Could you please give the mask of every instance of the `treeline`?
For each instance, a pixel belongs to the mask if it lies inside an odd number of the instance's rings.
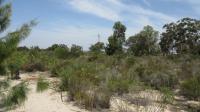
[[[200,21],[195,19],[188,18],[184,18],[174,23],[170,23],[163,26],[164,30],[160,35],[158,31],[157,31],[151,26],[148,25],[143,28],[143,30],[136,34],[126,39],[125,32],[126,34],[126,26],[121,23],[122,22],[116,22],[113,27],[113,33],[108,39],[108,44],[105,45],[103,42],[98,42],[92,45],[89,49],[91,52],[98,53],[104,53],[104,51],[107,55],[122,54],[128,54],[136,56],[149,55],[156,55],[161,54],[165,55],[174,54],[190,54],[199,55],[200,53]],[[71,51],[72,55],[77,55],[82,53],[83,51],[81,46],[73,45],[72,46],[71,50],[67,47],[67,45],[61,44],[62,45],[55,44],[50,47],[44,50],[48,50],[51,51],[56,50],[56,52],[61,53],[60,55],[69,55]],[[22,47],[18,49],[21,49],[28,50],[28,48],[24,47],[25,48]],[[73,54],[75,50],[76,54]]]

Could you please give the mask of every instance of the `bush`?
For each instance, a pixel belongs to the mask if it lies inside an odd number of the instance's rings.
[[[80,46],[76,45],[72,45],[70,51],[71,57],[78,57],[82,55],[83,53],[83,48]]]
[[[88,63],[86,62],[82,63],[74,61],[75,63],[65,67],[65,69],[60,70],[59,73],[61,77],[61,82],[60,87],[62,91],[68,91],[68,96],[69,100],[74,101],[81,105],[85,106],[85,108],[90,110],[94,108],[108,108],[111,95],[109,90],[104,86],[101,85],[103,76],[100,75],[100,70],[101,72],[103,67],[99,65],[101,64]]]
[[[44,79],[43,77],[39,77],[38,81],[37,82],[37,90],[36,88],[37,92],[42,92],[48,89],[49,85],[49,82]]]
[[[27,94],[29,89],[28,88],[26,83],[24,82],[21,83],[11,88],[11,92],[10,90],[7,96],[4,100],[4,102],[3,100],[5,106],[10,108],[16,105],[19,105],[23,103],[27,98]]]
[[[69,48],[67,47],[59,47],[55,49],[54,52],[56,57],[60,59],[66,59],[68,57],[69,53]]]
[[[142,62],[135,67],[135,71],[138,75],[141,81],[145,83],[146,85],[154,87],[156,89],[162,89],[160,88],[165,87],[174,88],[178,83],[177,71],[174,68],[172,63],[167,60],[162,59],[162,60],[158,58],[148,58],[148,60]]]
[[[161,89],[162,94],[163,93],[162,97],[163,101],[163,103],[168,103],[172,104],[174,100],[174,95],[173,91],[168,88],[164,88],[166,87],[162,88]]]
[[[197,77],[194,77],[184,81],[181,85],[181,90],[182,94],[186,96],[188,98],[196,100],[200,99],[200,76],[195,76]]]
[[[44,72],[46,69],[45,65],[43,63],[37,62],[35,63],[30,64],[26,64],[22,67],[22,71],[23,70],[26,72],[30,72],[39,71]]]
[[[113,79],[109,80],[108,84],[108,88],[109,88],[111,92],[116,93],[119,95],[122,95],[124,93],[128,93],[129,92],[129,88],[130,84],[128,80],[120,79]]]
[[[167,87],[174,88],[175,86],[176,84],[177,86],[178,81],[177,77],[172,74],[162,73],[161,72],[152,74],[148,77],[146,78],[148,79],[144,79],[148,82],[146,83],[149,83],[152,87],[156,87],[154,88],[159,89],[163,87]]]

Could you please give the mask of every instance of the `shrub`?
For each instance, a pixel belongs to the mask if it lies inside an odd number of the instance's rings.
[[[97,108],[109,108],[110,106],[110,101],[112,93],[106,88],[101,88],[97,90],[95,96],[95,101],[94,101],[96,109]]]
[[[163,103],[168,103],[172,104],[174,100],[174,95],[173,91],[168,88],[164,87],[162,88],[161,89],[162,94],[163,93],[162,97]]]
[[[158,58],[159,59],[152,57],[154,58],[148,58],[148,60],[142,62],[135,67],[135,70],[139,77],[141,81],[145,83],[146,85],[154,87],[155,89],[159,89],[163,87],[165,87],[174,88],[178,83],[178,81],[177,72],[172,63],[167,60],[162,59],[162,60]]]
[[[145,79],[147,82],[148,83],[153,87],[156,87],[154,88],[159,89],[163,87],[167,87],[174,88],[175,86],[178,82],[178,80],[176,76],[173,75],[175,74],[171,74],[163,73],[159,72],[159,73],[152,74],[146,79]]]
[[[126,64],[128,68],[129,67],[133,66],[136,62],[136,61],[135,57],[131,56],[130,58],[129,56],[126,60]]]
[[[72,45],[70,51],[71,56],[74,57],[78,57],[82,55],[83,53],[83,48],[80,46],[76,45]]]
[[[74,101],[81,105],[85,106],[85,108],[90,110],[94,108],[108,108],[111,95],[109,90],[104,86],[101,85],[103,76],[100,75],[100,70],[101,72],[103,67],[100,64],[96,65],[98,64],[84,62],[84,63],[80,62],[78,63],[74,61],[75,63],[65,67],[65,69],[62,69],[59,73],[61,76],[61,82],[60,87],[62,91],[68,91],[68,96],[69,100]]]
[[[38,81],[37,82],[37,90],[36,88],[37,92],[42,92],[48,89],[49,85],[49,82],[44,79],[43,77],[39,77]]]
[[[128,93],[130,84],[128,80],[118,79],[113,79],[109,80],[108,84],[108,88],[109,88],[111,92],[117,93],[118,95],[122,95],[124,93]]]
[[[68,57],[69,53],[69,49],[66,45],[66,47],[59,47],[54,50],[55,56],[60,59],[64,59]]]
[[[3,100],[5,106],[8,107],[13,107],[13,106],[22,104],[27,98],[27,94],[29,89],[28,88],[26,83],[24,82],[21,83],[11,88],[11,92],[10,90],[7,96],[4,100],[4,102]]]
[[[6,66],[1,64],[0,67],[0,76],[2,76],[6,75],[7,71],[6,70]]]
[[[41,71],[42,72],[46,70],[46,68],[44,64],[39,62],[37,62],[35,63],[25,64],[22,68],[22,70],[26,71],[24,72],[28,72]]]
[[[184,81],[181,85],[181,89],[183,96],[184,94],[187,98],[194,99],[195,100],[200,99],[200,76],[195,76],[197,77],[194,77]]]

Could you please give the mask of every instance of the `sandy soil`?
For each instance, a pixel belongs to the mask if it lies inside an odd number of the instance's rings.
[[[11,112],[86,112],[86,110],[80,109],[77,107],[73,105],[73,103],[66,102],[62,102],[60,96],[60,94],[50,89],[46,91],[41,93],[37,93],[36,90],[36,81],[35,79],[37,78],[38,74],[32,75],[34,74],[22,74],[22,80],[30,80],[29,83],[29,87],[30,89],[27,101],[20,107],[14,110],[8,111]],[[16,83],[20,83],[18,82],[13,82]]]

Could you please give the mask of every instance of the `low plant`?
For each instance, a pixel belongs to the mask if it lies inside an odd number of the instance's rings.
[[[181,90],[182,94],[186,96],[187,98],[194,99],[195,100],[200,99],[200,76],[195,76],[197,77],[193,77],[184,81],[181,85]]]
[[[163,95],[162,96],[163,103],[172,104],[174,100],[174,95],[173,91],[168,88],[164,87],[160,89],[162,90],[161,91]]]
[[[28,90],[29,90],[27,86],[27,83],[25,82],[23,82],[19,84],[11,88],[11,89],[8,93],[6,97],[3,101],[4,102],[4,106],[7,107],[11,108],[16,105],[20,105],[25,102],[25,101],[27,98]]]
[[[37,92],[42,92],[48,89],[49,87],[49,82],[44,79],[43,77],[39,77],[38,81],[37,82],[37,90],[36,88]]]

